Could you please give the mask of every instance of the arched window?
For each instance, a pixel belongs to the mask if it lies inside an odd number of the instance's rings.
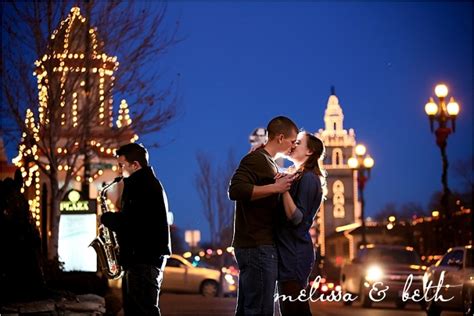
[[[335,205],[333,209],[333,214],[334,218],[344,218],[345,216],[345,211],[343,206],[341,205]]]
[[[340,193],[335,194],[333,197],[333,204],[339,204],[344,205],[345,203],[345,199],[343,194],[339,192]]]
[[[342,150],[339,148],[334,148],[332,152],[332,164],[335,166],[339,166],[343,165],[343,157]]]
[[[344,193],[344,185],[342,181],[340,180],[336,180],[333,184],[333,192],[335,193],[337,192]]]

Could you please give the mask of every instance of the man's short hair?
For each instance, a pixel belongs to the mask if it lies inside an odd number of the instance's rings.
[[[116,152],[116,156],[124,156],[127,162],[132,163],[135,161],[139,162],[140,166],[143,167],[147,167],[148,165],[148,153],[146,149],[143,145],[135,143],[130,143],[120,147]]]
[[[290,119],[284,116],[280,116],[273,118],[268,124],[267,128],[268,134],[268,139],[271,140],[277,136],[277,135],[282,134],[286,137],[289,137],[292,131],[298,133],[298,129],[295,123]]]

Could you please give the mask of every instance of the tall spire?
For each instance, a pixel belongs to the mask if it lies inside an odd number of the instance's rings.
[[[320,129],[316,135],[321,138],[326,146],[341,147],[352,147],[356,145],[355,140],[355,134],[353,128],[346,130],[343,125],[344,117],[343,111],[338,98],[335,94],[335,90],[334,86],[331,86],[331,94],[328,99],[327,106],[324,115],[325,129]]]
[[[334,86],[331,86],[331,94],[329,97],[326,110],[324,118],[325,124],[325,130],[332,133],[336,133],[343,130],[343,121],[344,117],[343,112],[338,99],[335,94],[335,90]]]

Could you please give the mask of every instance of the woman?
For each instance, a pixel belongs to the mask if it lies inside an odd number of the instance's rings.
[[[311,315],[309,301],[296,300],[300,294],[301,290],[306,289],[308,281],[315,259],[313,244],[309,231],[315,216],[325,195],[326,173],[320,166],[320,160],[324,158],[325,150],[321,140],[306,132],[299,132],[297,140],[297,145],[288,158],[295,164],[287,170],[296,178],[290,190],[284,193],[282,199],[282,209],[279,215],[279,224],[277,234],[277,247],[279,255],[279,278],[278,276],[280,305],[282,315]],[[291,299],[284,300],[284,296],[291,296]],[[276,177],[284,176],[280,174]]]

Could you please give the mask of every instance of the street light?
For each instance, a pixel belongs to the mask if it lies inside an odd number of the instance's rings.
[[[373,167],[375,163],[373,158],[368,155],[365,145],[360,144],[355,147],[355,152],[356,156],[349,158],[348,163],[349,167],[354,170],[358,171],[358,175],[357,179],[359,192],[360,192],[359,197],[361,205],[361,213],[362,235],[362,243],[364,246],[367,244],[366,237],[366,230],[364,210],[365,203],[363,193],[365,184],[370,177],[370,171]]]
[[[449,216],[448,211],[448,203],[450,192],[447,181],[447,177],[448,161],[446,151],[447,139],[451,132],[455,133],[455,122],[460,110],[459,104],[455,100],[453,96],[447,105],[445,101],[448,95],[449,91],[448,87],[444,84],[438,84],[435,88],[435,93],[439,100],[439,104],[435,103],[434,99],[430,97],[429,101],[425,106],[425,111],[429,117],[431,133],[433,130],[434,121],[438,121],[438,126],[434,132],[436,137],[436,143],[440,149],[442,158],[443,166],[442,176],[443,192],[441,203],[444,209],[445,215]],[[447,121],[451,121],[451,128],[447,126]]]

